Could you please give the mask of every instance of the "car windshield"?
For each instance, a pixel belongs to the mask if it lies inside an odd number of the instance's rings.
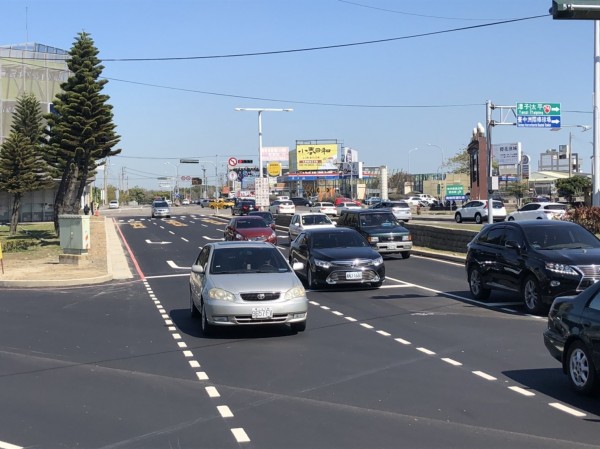
[[[290,271],[289,267],[282,255],[275,247],[255,247],[249,248],[235,247],[233,248],[218,248],[214,250],[210,270],[210,274],[238,274],[261,273],[282,273]]]
[[[168,205],[166,201],[159,201],[154,203],[154,207],[159,207],[164,208],[168,207]]]
[[[264,219],[263,219],[259,217],[255,217],[257,218],[247,219],[237,219],[235,223],[235,227],[239,229],[250,228],[255,228],[268,227],[268,226]]]
[[[389,213],[383,213],[379,214],[366,214],[360,215],[360,223],[362,227],[390,227],[399,225],[397,221],[393,214]]]
[[[403,202],[394,202],[390,204],[390,207],[403,208],[408,208],[410,207],[407,203]]]
[[[269,212],[252,212],[248,215],[253,216],[258,216],[263,218],[264,220],[269,221],[273,221],[273,217],[271,213]]]
[[[323,215],[308,215],[306,216],[302,216],[302,224],[305,225],[328,225],[333,223],[331,221],[327,216]]]
[[[318,249],[329,248],[360,247],[368,247],[369,245],[360,234],[353,232],[334,232],[328,233],[320,232],[312,235],[311,240],[312,244],[312,248]]]
[[[583,228],[574,226],[567,229],[561,226],[555,227],[531,227],[524,229],[526,237],[529,243],[533,248],[543,250],[581,249],[600,248],[600,240]]]
[[[254,201],[246,200],[245,200],[241,202],[241,205],[253,206],[255,203]]]
[[[291,201],[282,201],[281,200],[280,205],[287,206],[292,206],[293,204],[293,202]]]

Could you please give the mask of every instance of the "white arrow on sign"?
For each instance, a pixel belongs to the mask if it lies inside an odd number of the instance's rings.
[[[236,166],[238,162],[236,158],[234,157],[230,157],[228,160],[228,165],[232,167]]]
[[[147,239],[146,238],[146,243],[151,244],[158,244],[163,245],[172,243],[173,242],[168,242],[164,241],[154,242]]]
[[[559,124],[560,123],[560,119],[553,119],[555,120],[551,120],[551,123]]]

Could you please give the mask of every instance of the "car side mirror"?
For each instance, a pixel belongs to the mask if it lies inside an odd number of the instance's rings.
[[[512,240],[508,240],[505,242],[505,246],[508,247],[518,250],[522,249],[521,248],[521,245],[516,241]]]
[[[204,274],[204,268],[202,265],[194,264],[193,266],[192,264],[191,270],[193,273],[200,274]]]
[[[301,262],[294,262],[292,266],[293,270],[296,271],[302,271],[304,268],[304,264]]]

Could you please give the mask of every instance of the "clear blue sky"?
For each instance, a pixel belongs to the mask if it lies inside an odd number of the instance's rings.
[[[167,61],[105,62],[104,76],[110,80],[104,91],[111,97],[123,155],[115,158],[111,176],[125,167],[130,186],[158,188],[157,176],[174,176],[174,166],[182,156],[224,161],[227,156],[257,156],[258,129],[256,112],[234,112],[235,107],[294,108],[294,113],[263,113],[263,146],[294,146],[296,140],[337,139],[357,150],[366,165],[387,165],[390,170],[407,169],[410,151],[411,172],[437,172],[441,162],[441,151],[428,143],[441,147],[448,159],[467,145],[476,122],[485,122],[485,100],[502,106],[531,101],[562,103],[562,123],[592,125],[593,55],[593,21],[555,21],[549,17],[420,37],[411,36],[547,14],[552,0],[514,0],[492,1],[470,0],[294,0],[99,0],[3,0],[0,45],[35,42],[70,50],[78,31],[90,32],[102,59],[213,56],[289,50],[407,37],[382,43],[258,56]],[[493,143],[522,142],[524,152],[532,156],[535,171],[540,152],[568,143],[571,130],[573,151],[581,153],[584,171],[590,171],[592,131],[583,133],[577,128],[564,128],[560,131],[499,126],[494,129]],[[180,165],[179,175],[200,175],[199,165]]]

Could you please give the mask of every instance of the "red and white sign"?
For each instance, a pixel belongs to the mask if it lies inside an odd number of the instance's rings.
[[[235,167],[237,165],[238,161],[236,158],[232,157],[231,156],[228,160],[228,165],[232,167]]]

